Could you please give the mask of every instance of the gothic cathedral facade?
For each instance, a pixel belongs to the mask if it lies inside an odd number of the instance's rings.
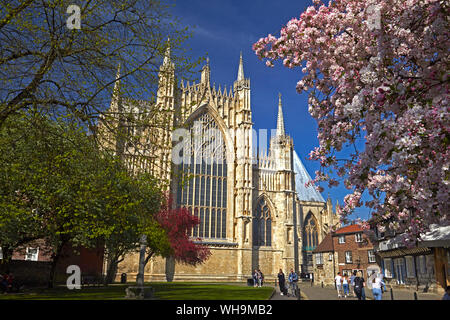
[[[155,257],[148,262],[145,271],[145,281],[183,280],[188,281],[241,281],[251,276],[253,269],[261,269],[267,280],[274,279],[280,268],[286,273],[292,268],[299,272],[312,273],[312,251],[322,240],[331,227],[339,224],[339,219],[333,211],[330,198],[326,201],[314,187],[305,187],[305,183],[311,179],[295,150],[292,138],[285,133],[281,96],[279,98],[276,135],[271,136],[268,151],[260,154],[254,150],[250,79],[245,78],[242,54],[239,61],[237,79],[228,91],[211,85],[209,61],[202,69],[199,83],[175,83],[175,68],[170,58],[170,47],[160,68],[156,105],[137,100],[122,99],[115,90],[110,109],[110,114],[153,114],[147,121],[164,120],[164,126],[152,126],[140,134],[145,156],[138,159],[132,145],[115,141],[113,147],[125,149],[125,161],[133,168],[150,170],[155,176],[168,181],[167,187],[178,207],[184,207],[200,219],[200,224],[192,232],[192,237],[201,239],[210,249],[212,254],[207,261],[196,267],[175,263],[170,259]],[[199,136],[198,147],[179,150],[177,143],[179,136],[174,136],[175,128],[183,128],[189,137]],[[132,278],[138,272],[138,254],[130,254],[119,266],[117,276],[125,272]],[[174,163],[173,153],[185,160]],[[207,161],[209,156],[222,161]],[[146,108],[154,112],[143,112]],[[210,147],[205,153],[205,145]]]

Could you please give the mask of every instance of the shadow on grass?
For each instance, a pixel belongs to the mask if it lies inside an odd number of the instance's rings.
[[[146,285],[151,286],[155,289],[155,293],[156,299],[167,300],[268,300],[274,288],[270,287],[254,288],[237,284],[203,283],[170,283],[156,282],[154,283],[146,283]],[[59,287],[51,289],[31,289],[22,293],[0,295],[0,300],[6,299],[19,300],[123,300],[125,295],[125,287],[136,285],[133,283],[128,283],[126,284],[114,284],[107,287],[84,287],[79,290],[70,290],[65,287]]]

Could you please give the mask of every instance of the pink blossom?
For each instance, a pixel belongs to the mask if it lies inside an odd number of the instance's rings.
[[[390,227],[407,234],[406,242],[413,243],[433,223],[441,224],[449,221],[450,203],[449,175],[450,157],[449,137],[450,133],[448,66],[448,50],[449,44],[447,23],[448,9],[442,0],[380,0],[376,2],[380,21],[379,26],[369,23],[371,0],[334,0],[327,4],[319,0],[314,0],[314,6],[310,6],[300,16],[289,21],[281,31],[279,38],[269,35],[253,45],[254,52],[270,66],[279,59],[289,68],[302,68],[302,73],[295,89],[300,93],[312,89],[308,101],[308,111],[317,121],[319,146],[310,153],[310,159],[319,160],[323,169],[317,171],[313,182],[329,181],[329,187],[335,186],[336,182],[324,172],[327,167],[335,169],[346,187],[353,191],[344,199],[345,205],[339,212],[344,222],[357,206],[362,206],[361,195],[366,191],[372,198],[369,202],[374,217],[390,218],[389,223],[379,222],[379,229]],[[355,142],[355,132],[365,139],[364,149],[351,153],[350,158],[339,161],[333,160],[336,154]]]

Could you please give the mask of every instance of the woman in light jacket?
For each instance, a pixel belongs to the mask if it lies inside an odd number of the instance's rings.
[[[382,289],[383,287],[386,292],[386,286],[382,278],[382,275],[378,275],[378,276],[373,278],[372,283],[372,292],[375,300],[382,300]]]

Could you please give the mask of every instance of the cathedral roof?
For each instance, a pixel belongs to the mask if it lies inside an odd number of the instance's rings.
[[[312,186],[306,187],[305,185],[308,181],[312,180],[310,176],[299,157],[294,150],[294,165],[295,179],[296,191],[298,195],[299,200],[310,201],[325,202],[325,201],[321,194]]]

